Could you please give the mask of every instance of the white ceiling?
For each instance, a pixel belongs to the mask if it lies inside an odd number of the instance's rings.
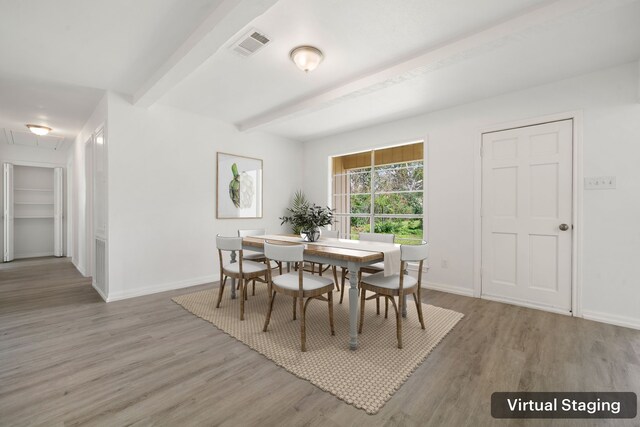
[[[222,0],[109,0],[97,1],[75,0],[26,0],[16,1],[0,0],[0,127],[23,131],[26,123],[44,124],[54,129],[51,134],[71,139],[77,135],[101,98],[104,90],[112,90],[131,95],[176,50],[209,11],[219,5]]]
[[[65,0],[0,0],[0,127],[21,131],[29,121],[52,126],[54,135],[72,139],[77,134],[106,89],[128,94],[135,105],[145,107],[157,102],[233,123],[242,131],[257,129],[304,141],[381,122],[456,105],[634,60],[640,58],[640,0],[482,0],[404,0],[400,2],[382,0]],[[273,41],[249,59],[234,54],[226,47],[248,28],[257,28]],[[287,57],[290,49],[303,43],[320,47],[327,56],[318,69],[307,75],[297,69]]]

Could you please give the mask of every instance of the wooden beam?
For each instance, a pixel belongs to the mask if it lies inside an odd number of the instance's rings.
[[[261,15],[277,2],[277,0],[225,0],[215,8],[193,32],[189,37],[153,75],[134,93],[133,100],[134,105],[146,108],[157,102],[164,94],[201,65],[229,41],[235,35],[257,17]]]
[[[347,96],[358,96],[358,93],[368,93],[373,89],[386,87],[428,72],[445,64],[465,57],[474,51],[480,50],[523,31],[542,26],[548,22],[603,2],[605,0],[558,0],[544,3],[539,7],[531,9],[520,15],[474,33],[457,39],[392,66],[378,70],[342,84],[325,92],[281,106],[238,123],[237,127],[241,132],[263,127],[309,111],[321,109]]]

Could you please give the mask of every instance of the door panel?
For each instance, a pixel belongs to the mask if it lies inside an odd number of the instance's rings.
[[[567,120],[484,134],[482,144],[482,296],[569,312],[571,308],[571,276],[572,160],[572,120]],[[569,230],[563,231],[558,227],[562,224],[569,224]]]

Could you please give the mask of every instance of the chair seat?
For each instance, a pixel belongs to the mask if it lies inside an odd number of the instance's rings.
[[[246,260],[263,260],[266,258],[265,257],[264,253],[251,251],[244,251],[243,254],[243,259]]]
[[[385,267],[384,262],[378,262],[373,264],[365,266],[362,268],[374,270],[384,271]]]
[[[333,286],[333,281],[328,278],[307,273],[303,273],[303,290],[308,291],[315,290],[327,286]],[[272,278],[273,283],[279,287],[290,290],[299,290],[299,279],[298,272],[291,272],[285,274],[279,275]]]
[[[384,288],[392,290],[399,289],[399,284],[400,276],[398,273],[388,276],[384,276],[384,272],[379,272],[363,278],[361,283],[373,285],[377,287]],[[405,274],[404,276],[403,289],[407,289],[412,288],[417,284],[417,279],[412,276]]]
[[[243,265],[243,273],[248,274],[263,272],[265,273],[267,272],[267,268],[266,264],[251,261],[243,260],[242,267]],[[225,271],[238,274],[239,270],[240,262],[235,262],[237,263],[232,263],[224,266]]]

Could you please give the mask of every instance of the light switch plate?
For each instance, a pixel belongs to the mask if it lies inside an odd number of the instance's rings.
[[[616,189],[616,176],[601,176],[599,177],[584,177],[584,190],[605,189]]]

